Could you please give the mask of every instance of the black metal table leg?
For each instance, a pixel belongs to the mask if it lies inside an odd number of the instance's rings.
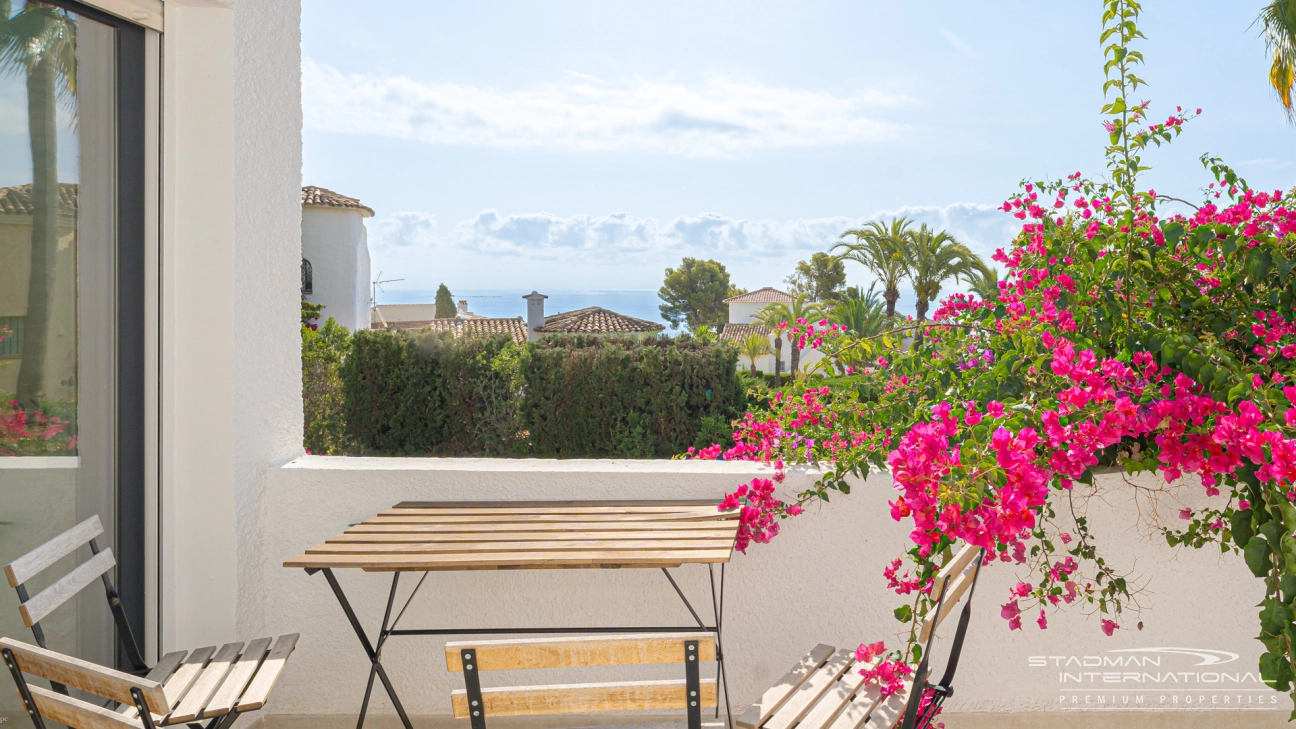
[[[388,636],[387,629],[400,573],[395,572],[387,606],[376,649],[365,632],[331,569],[326,567],[322,570],[368,657],[371,663],[371,669],[364,700],[356,729],[362,729],[366,715],[374,677],[376,675],[384,687],[406,729],[413,729],[412,724],[396,693],[395,689],[381,664],[381,649]]]

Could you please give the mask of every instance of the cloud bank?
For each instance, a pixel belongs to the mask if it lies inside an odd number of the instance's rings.
[[[346,73],[306,57],[302,70],[304,127],[313,131],[376,136],[446,145],[504,148],[536,148],[575,151],[644,151],[696,157],[728,157],[763,149],[875,143],[896,139],[904,126],[874,117],[879,111],[911,105],[911,98],[871,91],[842,95],[821,91],[784,88],[716,79],[697,85],[642,79],[613,84],[585,74],[569,73],[560,81],[522,90],[501,90],[465,84],[419,82],[407,77]]]
[[[878,212],[868,217],[835,217],[782,220],[748,220],[709,212],[662,221],[620,213],[562,217],[544,213],[504,214],[488,209],[443,231],[426,213],[398,213],[370,223],[371,248],[375,254],[375,269],[401,269],[414,276],[424,269],[437,268],[437,276],[471,278],[473,287],[490,288],[492,281],[526,281],[528,276],[567,276],[584,281],[605,280],[617,287],[657,288],[663,268],[687,256],[718,259],[735,273],[773,285],[782,280],[795,262],[830,247],[843,231],[871,221],[901,216],[946,230],[987,260],[996,248],[1006,246],[1019,228],[1019,221],[989,205],[958,203],[946,206],[914,206]],[[526,285],[572,288],[570,281],[546,280]],[[860,268],[852,276],[866,276]]]

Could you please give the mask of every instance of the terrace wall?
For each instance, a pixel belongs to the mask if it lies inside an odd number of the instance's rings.
[[[356,715],[369,667],[323,577],[281,567],[286,559],[401,500],[513,500],[714,498],[768,469],[745,463],[658,461],[560,461],[468,459],[383,459],[304,457],[268,473],[254,533],[247,533],[240,569],[241,593],[260,596],[265,623],[239,622],[243,636],[298,631],[303,638],[268,711],[282,722],[322,715]],[[1059,667],[1031,668],[1030,656],[1122,657],[1110,650],[1172,646],[1233,652],[1240,658],[1215,670],[1254,673],[1261,648],[1249,618],[1263,593],[1238,556],[1207,550],[1172,550],[1137,517],[1128,487],[1089,505],[1093,529],[1112,560],[1145,579],[1142,616],[1124,614],[1114,638],[1104,637],[1096,621],[1075,609],[1049,615],[1051,628],[1041,632],[1030,614],[1022,631],[1010,631],[998,613],[1020,571],[1009,565],[990,566],[978,588],[970,635],[949,706],[951,712],[1058,712],[1069,696],[1121,701],[1131,683],[1101,684],[1083,693],[1059,682]],[[726,573],[724,644],[736,714],[818,642],[847,647],[881,638],[895,646],[898,624],[890,613],[901,601],[887,590],[880,572],[904,548],[906,530],[889,516],[890,481],[884,475],[856,485],[853,493],[784,523],[782,534],[769,545],[753,545],[747,555],[736,554]],[[403,619],[402,627],[688,624],[690,617],[658,570],[433,573]],[[450,690],[461,687],[461,676],[445,672],[441,638],[392,638],[383,660],[411,714],[446,715]],[[376,631],[391,581],[387,575],[344,572],[338,575],[367,629]],[[1233,708],[1240,695],[1250,706],[1283,709],[1289,700],[1262,688],[1229,693],[1229,708],[1219,704],[1226,691],[1201,692],[1209,709]],[[708,601],[706,569],[694,565],[675,570],[684,589],[699,609]],[[1166,656],[1162,671],[1203,671],[1192,658]],[[813,472],[790,472],[783,491],[790,493],[813,483]],[[605,672],[556,678],[574,680],[622,680]],[[1159,513],[1174,520],[1181,503],[1164,501]],[[399,601],[408,595],[418,576],[402,577]],[[394,710],[378,690],[373,709],[390,714]],[[1157,513],[1145,499],[1139,507],[1148,519]],[[531,677],[517,676],[505,682],[526,683]],[[1087,671],[1131,671],[1107,667]]]

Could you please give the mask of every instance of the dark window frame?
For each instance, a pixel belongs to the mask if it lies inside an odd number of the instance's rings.
[[[313,295],[313,266],[309,260],[303,257],[301,260],[301,295]]]

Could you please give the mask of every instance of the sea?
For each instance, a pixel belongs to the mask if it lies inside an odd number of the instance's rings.
[[[578,291],[546,291],[545,311],[547,315],[595,306],[630,316],[663,324],[669,329],[670,324],[662,318],[659,309],[661,302],[656,291],[618,290],[582,290]],[[470,313],[486,317],[526,317],[526,303],[522,298],[530,291],[510,290],[452,290],[454,301],[467,300]],[[434,303],[436,291],[408,289],[378,292],[378,304],[399,304]]]

